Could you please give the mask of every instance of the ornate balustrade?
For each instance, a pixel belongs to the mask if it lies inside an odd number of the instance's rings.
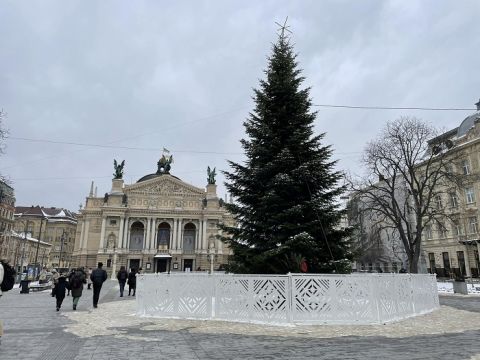
[[[202,274],[191,273],[187,274],[142,274],[137,279],[137,314],[142,316],[191,318],[281,324],[377,324],[406,318],[433,311],[439,307],[439,302],[435,275],[425,274],[362,274],[340,275],[258,275]]]

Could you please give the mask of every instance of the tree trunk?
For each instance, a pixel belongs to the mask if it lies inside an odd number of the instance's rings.
[[[414,252],[409,254],[408,255],[408,262],[409,260],[408,268],[408,272],[411,273],[418,273],[418,266],[419,256],[419,252]]]

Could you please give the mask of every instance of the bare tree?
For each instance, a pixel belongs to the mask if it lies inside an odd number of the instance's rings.
[[[454,145],[446,136],[438,136],[434,128],[415,118],[404,117],[388,123],[378,138],[367,145],[364,155],[363,161],[368,170],[368,176],[352,184],[355,195],[361,199],[364,209],[375,214],[376,228],[390,229],[399,237],[404,248],[408,261],[408,272],[417,273],[421,247],[422,235],[426,227],[435,222],[445,228],[444,221],[448,215],[438,201],[448,189],[449,184],[453,184],[454,176],[450,169],[449,165],[454,159],[449,149]]]

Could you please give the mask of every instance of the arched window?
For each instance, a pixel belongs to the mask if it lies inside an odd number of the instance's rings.
[[[170,226],[167,222],[163,222],[158,226],[157,237],[157,247],[161,245],[163,246],[166,245],[168,249],[169,247],[170,249]]]
[[[132,250],[141,250],[143,249],[144,237],[144,226],[141,222],[137,221],[132,224],[130,231],[130,244],[129,249]]]
[[[183,250],[186,251],[193,251],[195,248],[195,240],[196,228],[194,224],[193,223],[189,223],[184,226],[183,243]]]

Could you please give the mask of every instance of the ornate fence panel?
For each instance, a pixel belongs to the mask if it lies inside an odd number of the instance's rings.
[[[272,323],[282,323],[289,322],[289,300],[289,276],[238,276],[224,275],[215,277],[215,318],[226,320],[241,321],[254,321]]]
[[[366,276],[358,277],[353,282],[351,276],[343,275],[292,275],[292,321],[302,323],[324,323],[335,324],[370,323],[375,320],[377,313],[375,300],[372,294],[371,283],[371,278]]]
[[[439,307],[435,275],[380,274],[323,275],[313,274],[294,274],[276,276],[268,275],[235,275],[225,274],[217,275],[182,273],[180,274],[148,274],[139,276],[137,286],[137,314],[146,316],[214,319],[247,322],[275,323],[332,324],[375,324],[402,319],[434,310]]]
[[[194,274],[183,275],[155,274],[151,275],[143,275],[138,277],[137,292],[137,313],[146,316],[169,317],[199,318],[203,319],[212,317],[212,295],[214,291],[214,282],[212,277]]]

